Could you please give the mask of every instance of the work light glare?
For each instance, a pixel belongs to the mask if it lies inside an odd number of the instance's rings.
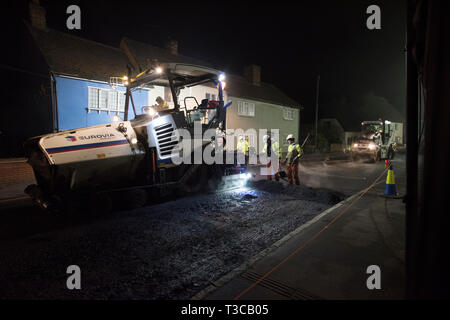
[[[154,117],[157,113],[155,109],[153,108],[148,108],[148,109],[147,111],[150,116]]]

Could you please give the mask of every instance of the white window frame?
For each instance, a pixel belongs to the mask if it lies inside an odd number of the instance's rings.
[[[88,109],[92,109],[94,110],[99,109],[99,88],[92,87],[88,87]]]
[[[125,112],[125,108],[126,92],[124,91],[117,91],[118,95],[117,101],[118,107],[118,111],[121,112]]]
[[[123,91],[103,88],[97,87],[88,86],[88,112],[93,111],[97,111],[99,114],[101,111],[112,112],[124,112],[125,106],[125,92]],[[101,100],[102,95],[106,95],[105,99]],[[114,99],[114,103],[110,102]],[[115,98],[112,97],[115,95]]]
[[[283,111],[283,116],[284,120],[286,120],[290,121],[294,120],[295,114],[295,113],[294,109],[290,108],[284,108]]]
[[[254,117],[255,115],[255,103],[244,101],[238,101],[238,114],[239,116]]]

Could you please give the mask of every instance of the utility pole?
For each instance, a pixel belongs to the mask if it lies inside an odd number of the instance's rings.
[[[320,76],[319,74],[317,79],[316,96],[316,102],[315,121],[315,151],[317,151],[318,143],[318,109],[319,103],[318,105],[319,95]]]

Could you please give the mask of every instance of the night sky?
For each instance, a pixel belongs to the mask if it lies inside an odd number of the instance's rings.
[[[327,109],[334,108],[333,101],[351,101],[362,97],[375,98],[373,105],[381,100],[388,107],[392,107],[404,114],[405,79],[404,68],[405,10],[404,1],[364,1],[334,0],[298,1],[294,3],[270,2],[236,2],[218,1],[200,2],[144,1],[140,2],[124,1],[41,1],[41,5],[47,10],[47,22],[49,27],[115,46],[119,45],[121,37],[125,36],[157,46],[162,46],[167,38],[178,40],[180,54],[208,61],[227,72],[242,74],[244,65],[254,63],[262,66],[262,80],[277,86],[303,106],[302,122],[311,122],[314,114],[316,79],[320,73],[320,114],[327,114]],[[66,29],[66,7],[71,4],[79,4],[82,14],[82,30],[72,31]],[[366,7],[375,3],[381,7],[382,29],[373,31],[366,29]],[[19,8],[21,16],[26,17],[27,0]]]

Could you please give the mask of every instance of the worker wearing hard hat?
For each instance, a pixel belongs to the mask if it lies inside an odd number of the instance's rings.
[[[165,109],[169,109],[169,106],[167,102],[159,96],[156,99],[157,105],[154,106],[159,109],[158,110],[158,111],[165,110]]]
[[[169,106],[167,102],[159,96],[156,99],[156,104],[149,106],[143,107],[143,110],[152,117],[158,114],[158,112],[166,110],[170,109],[169,108]]]
[[[237,145],[237,149],[238,153],[240,153],[244,155],[245,160],[245,164],[248,164],[249,154],[249,143],[245,138],[244,140],[244,136],[240,135],[239,138]]]
[[[263,153],[266,154],[269,159],[271,159],[272,155],[272,151],[274,154],[274,156],[276,156],[278,160],[278,166],[274,167],[278,169],[274,176],[276,181],[279,181],[280,175],[278,171],[279,165],[281,160],[282,152],[281,148],[278,142],[271,139],[270,135],[265,135],[263,138],[264,144],[263,149]],[[271,168],[272,166],[272,162],[268,161],[267,165],[266,163],[266,168]],[[272,174],[268,174],[267,177],[268,180],[272,180]]]
[[[293,184],[294,180],[296,185],[299,185],[298,164],[299,158],[303,157],[303,149],[299,144],[295,142],[295,137],[291,134],[289,134],[286,139],[289,144],[286,159],[284,162],[287,166],[288,180],[290,184]]]

